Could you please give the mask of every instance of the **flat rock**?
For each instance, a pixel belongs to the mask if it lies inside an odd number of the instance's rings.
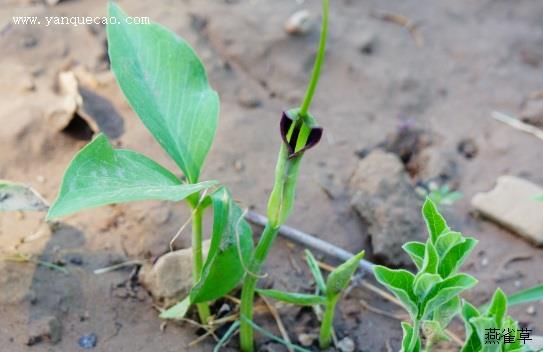
[[[412,265],[411,260],[401,247],[406,241],[425,241],[426,236],[425,227],[420,212],[423,201],[417,194],[399,158],[394,154],[376,149],[361,160],[351,180],[350,187],[354,194],[351,201],[353,207],[365,224],[367,224],[374,255],[389,265],[396,266]]]
[[[167,253],[159,258],[154,265],[146,264],[140,269],[139,279],[142,284],[151,294],[155,300],[161,301],[168,305],[175,303],[187,296],[192,286],[192,279],[193,257],[191,248],[187,248]],[[202,249],[205,257],[208,252],[210,244],[210,240],[205,240],[202,245]]]
[[[517,177],[505,175],[498,178],[495,188],[490,191],[476,194],[472,199],[471,204],[480,214],[489,219],[525,238],[531,242],[539,246],[543,246],[543,202],[534,200],[535,196],[543,194],[543,187],[537,185],[529,181]]]

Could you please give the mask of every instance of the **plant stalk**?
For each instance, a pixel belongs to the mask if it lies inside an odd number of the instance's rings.
[[[327,349],[330,345],[332,340],[333,322],[334,317],[335,307],[340,296],[339,294],[333,297],[328,297],[328,300],[321,324],[320,330],[319,343],[321,349]]]
[[[254,345],[253,328],[250,323],[253,319],[253,304],[256,285],[259,278],[255,274],[259,274],[263,263],[265,260],[273,242],[277,235],[278,231],[278,227],[272,227],[269,221],[263,231],[259,242],[255,250],[254,255],[249,266],[249,273],[246,275],[242,289],[240,309],[240,315],[243,319],[240,319],[240,346],[242,351],[247,352],[252,352],[254,349]]]
[[[240,343],[242,352],[253,352],[254,345],[252,321],[253,317],[253,303],[256,286],[262,266],[277,235],[279,228],[287,219],[293,206],[296,187],[302,155],[289,158],[287,149],[282,142],[275,171],[275,183],[268,202],[268,221],[263,231],[248,268],[242,289],[240,309]],[[322,0],[323,11],[322,22],[322,27],[319,44],[311,77],[306,93],[298,114],[302,118],[306,118],[318,81],[322,64],[324,59],[327,31],[329,0]]]
[[[299,113],[302,118],[306,116],[314,94],[320,75],[322,64],[324,60],[327,34],[328,26],[329,0],[323,0],[322,3],[323,12],[322,15],[322,21],[320,38],[317,52],[314,64],[310,81],[308,86],[306,92],[304,99],[300,107]]]
[[[202,239],[202,210],[197,203],[193,211],[192,226],[192,243],[193,265],[193,284],[197,283],[200,279],[203,266]],[[207,324],[210,313],[209,304],[206,302],[196,304],[200,320],[202,324]]]
[[[420,326],[420,319],[419,321],[418,319],[414,321],[413,331],[409,345],[408,352],[410,352],[414,350],[419,336]]]

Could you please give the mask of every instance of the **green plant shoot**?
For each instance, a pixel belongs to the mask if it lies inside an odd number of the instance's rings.
[[[410,315],[411,324],[406,322],[402,323],[404,334],[402,345],[402,352],[420,351],[422,347],[420,332],[424,328],[427,338],[425,351],[429,351],[432,345],[446,337],[444,330],[454,316],[460,312],[461,302],[458,295],[463,291],[472,287],[477,283],[476,279],[469,275],[458,272],[459,268],[473,249],[477,242],[474,238],[464,237],[461,233],[452,231],[431,200],[427,199],[423,207],[422,213],[427,225],[429,237],[426,243],[414,242],[406,243],[403,247],[412,259],[418,270],[416,275],[402,269],[393,270],[382,266],[375,266],[374,271],[376,279],[391,291],[402,303]]]
[[[325,311],[321,323],[319,339],[319,345],[321,349],[325,349],[330,346],[332,338],[333,326],[333,322],[335,307],[343,292],[349,283],[358,266],[359,262],[364,257],[364,250],[345,262],[332,271],[325,282],[314,258],[310,251],[306,251],[306,259],[311,272],[314,278],[317,288],[317,294],[308,294],[292,293],[269,289],[262,289],[256,290],[262,295],[288,303],[304,306],[325,305]]]
[[[415,275],[405,270],[395,270],[380,266],[375,266],[374,271],[376,279],[391,291],[400,301],[410,315],[411,323],[402,322],[403,335],[402,352],[429,352],[436,343],[448,339],[445,329],[450,322],[460,312],[466,327],[466,340],[461,352],[481,352],[532,351],[526,346],[519,346],[518,341],[518,323],[506,315],[508,300],[511,304],[519,304],[543,299],[543,284],[512,294],[509,298],[498,288],[491,302],[482,308],[487,312],[482,313],[472,305],[458,296],[461,292],[474,286],[478,282],[472,276],[457,272],[477,243],[475,239],[451,230],[433,202],[428,197],[423,206],[422,213],[427,225],[429,237],[426,243],[414,242],[407,243],[402,247],[410,256],[418,270]],[[491,329],[502,331],[512,331],[511,343],[485,343],[485,329]],[[421,329],[426,337],[424,346],[421,336]]]
[[[86,209],[103,205],[141,200],[187,201],[192,211],[193,280],[196,286],[189,298],[184,300],[170,312],[163,313],[162,317],[173,317],[175,313],[186,311],[191,304],[196,302],[201,322],[206,323],[210,313],[207,301],[214,299],[234,288],[244,274],[242,260],[248,260],[252,247],[252,233],[247,223],[242,218],[240,209],[232,200],[230,193],[223,186],[204,198],[202,192],[216,185],[216,181],[199,182],[202,168],[215,136],[219,110],[219,99],[217,93],[210,87],[204,67],[192,48],[182,39],[172,32],[157,24],[132,25],[127,23],[125,14],[115,3],[109,3],[109,17],[116,19],[116,24],[108,24],[107,31],[109,54],[112,69],[119,85],[130,105],[157,141],[185,175],[186,181],[180,179],[167,169],[142,154],[130,150],[114,149],[104,135],[100,134],[76,155],[65,172],[58,197],[49,210],[47,218],[53,219]],[[202,255],[202,216],[208,204],[213,204],[214,220],[211,248],[206,262]],[[228,280],[216,280],[217,272],[225,267],[227,262]]]
[[[324,58],[327,33],[329,0],[322,0],[323,12],[320,40],[312,73],[305,97],[299,109],[294,109],[284,112],[280,124],[281,137],[283,141],[280,148],[275,170],[275,182],[269,198],[267,211],[269,220],[265,227],[253,254],[242,289],[240,313],[241,318],[240,325],[240,343],[242,351],[249,352],[254,351],[253,327],[251,323],[253,318],[253,303],[256,286],[260,272],[277,234],[279,227],[286,221],[293,207],[296,187],[301,162],[305,151],[317,144],[322,135],[322,130],[308,111],[316,88]]]

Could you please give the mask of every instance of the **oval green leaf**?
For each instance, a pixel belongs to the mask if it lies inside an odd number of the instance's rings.
[[[172,32],[157,24],[128,24],[124,13],[115,3],[109,3],[109,17],[115,19],[116,23],[107,25],[107,34],[110,60],[112,69],[123,92],[131,106],[155,138],[183,171],[190,183],[196,183],[206,156],[212,144],[217,125],[219,108],[219,99],[217,94],[209,85],[204,67],[192,48],[182,39]]]
[[[410,315],[412,319],[416,319],[418,312],[418,301],[413,291],[414,281],[415,277],[411,272],[401,269],[392,269],[382,266],[376,265],[374,268],[374,272],[376,279],[394,294],[402,303],[404,307]]]
[[[432,243],[436,243],[437,239],[442,232],[448,229],[448,226],[445,219],[443,217],[439,212],[436,206],[430,198],[426,198],[426,200],[423,206],[422,211],[423,217],[426,223],[428,230]]]

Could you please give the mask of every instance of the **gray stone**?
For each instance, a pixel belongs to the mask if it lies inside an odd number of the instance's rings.
[[[527,101],[520,114],[520,118],[525,122],[539,127],[543,127],[543,99],[532,99]]]
[[[296,12],[290,16],[287,20],[284,25],[284,30],[290,35],[294,36],[303,35],[309,32],[313,24],[309,11],[304,9]]]
[[[193,257],[191,248],[187,248],[180,250],[170,252],[160,257],[154,265],[146,264],[141,268],[139,275],[139,279],[142,284],[151,294],[155,300],[162,301],[167,305],[176,303],[187,296],[193,284],[192,279]],[[203,248],[204,257],[207,256],[210,244],[210,239],[203,242]]]
[[[420,212],[423,201],[417,194],[401,162],[396,155],[377,149],[360,161],[358,167],[351,180],[351,188],[354,193],[351,204],[368,228],[374,255],[388,264],[394,266],[412,265],[411,260],[401,247],[407,241],[425,241],[426,236],[425,227]]]
[[[535,196],[543,194],[543,187],[537,185],[529,181],[517,177],[505,175],[498,178],[495,188],[488,192],[478,193],[473,197],[471,202],[473,207],[483,216],[493,221],[525,238],[529,241],[539,246],[543,246],[543,202],[534,199]]]
[[[337,345],[337,349],[342,352],[354,352],[355,350],[355,345],[352,339],[348,337],[344,337],[343,339],[339,341]]]
[[[30,346],[46,341],[54,344],[58,343],[61,339],[62,335],[62,326],[60,321],[54,316],[47,316],[40,319],[32,321],[29,326],[29,337],[27,341],[27,345]]]
[[[429,147],[422,150],[416,157],[413,165],[412,166],[418,178],[428,181],[429,180],[438,181],[440,184],[445,182],[458,180],[458,166],[454,153],[440,150],[438,147]]]

